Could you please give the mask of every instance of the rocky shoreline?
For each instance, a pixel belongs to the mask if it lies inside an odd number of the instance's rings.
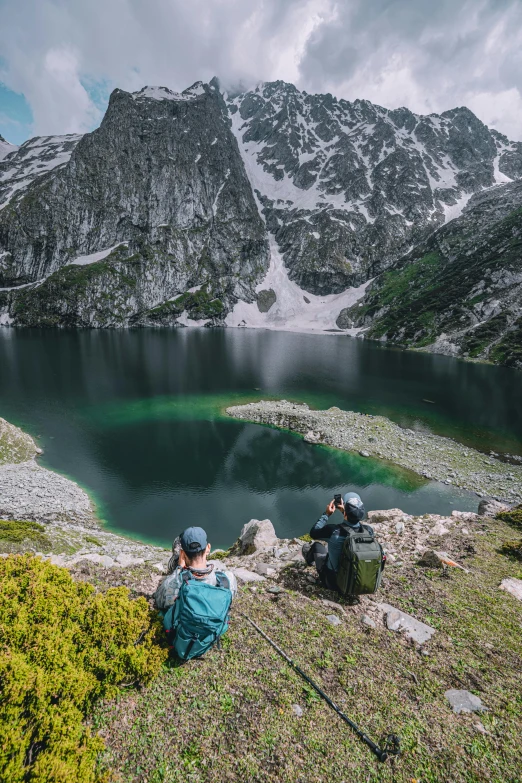
[[[414,472],[427,479],[443,482],[476,493],[479,497],[490,498],[511,505],[522,501],[522,466],[507,464],[448,438],[402,428],[385,417],[340,410],[337,406],[323,411],[311,410],[307,404],[296,404],[284,400],[280,401],[264,401],[226,408],[227,414],[234,418],[284,428],[303,435],[305,440],[312,444],[320,444],[358,453],[362,456],[386,460]]]

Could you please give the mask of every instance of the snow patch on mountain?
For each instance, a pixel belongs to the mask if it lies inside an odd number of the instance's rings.
[[[260,312],[257,302],[251,303],[239,301],[228,315],[226,321],[227,326],[305,332],[319,332],[332,331],[339,332],[335,322],[341,310],[352,306],[363,297],[372,279],[357,288],[351,288],[339,294],[316,296],[303,290],[289,278],[273,235],[270,240],[271,260],[268,272],[264,280],[256,288],[257,293],[272,288],[276,296],[276,301],[267,312]]]
[[[126,247],[128,243],[124,242],[120,242],[110,248],[87,255],[77,257],[68,264],[71,265],[83,266],[98,262],[102,260],[108,256],[117,248],[121,246],[125,246]]]
[[[18,191],[24,190],[34,181],[41,176],[67,163],[70,159],[74,149],[82,137],[82,134],[68,134],[63,136],[36,137],[29,140],[19,147],[10,146],[14,154],[10,154],[0,162],[0,210],[4,207]]]

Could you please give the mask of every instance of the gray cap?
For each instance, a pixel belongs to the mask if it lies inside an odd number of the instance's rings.
[[[365,516],[365,509],[362,501],[359,495],[354,492],[349,492],[344,495],[343,501],[344,503],[344,509],[347,519],[351,524],[355,524],[361,521]]]
[[[200,527],[188,527],[181,535],[181,549],[189,555],[193,555],[205,550],[207,546],[207,536],[205,531]]]

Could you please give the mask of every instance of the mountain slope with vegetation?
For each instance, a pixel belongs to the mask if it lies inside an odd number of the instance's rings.
[[[354,327],[364,327],[366,336],[407,346],[469,358],[478,358],[515,367],[522,367],[522,184],[515,183],[492,189],[473,198],[462,216],[436,231],[431,237],[377,278],[367,290],[363,299],[346,313]]]

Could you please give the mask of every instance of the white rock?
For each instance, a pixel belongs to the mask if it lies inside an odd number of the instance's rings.
[[[482,703],[480,698],[466,690],[462,690],[450,689],[444,693],[454,712],[458,714],[462,713],[481,712],[487,709]]]
[[[449,534],[450,530],[444,526],[442,522],[438,522],[430,529],[428,535],[433,536],[443,536]]]
[[[340,619],[337,615],[329,615],[325,617],[333,626],[337,626],[340,625],[342,621]]]
[[[297,704],[293,704],[292,706],[292,710],[295,714],[298,717],[302,717],[303,713],[303,709]]]
[[[430,639],[436,631],[428,625],[417,620],[411,616],[388,604],[384,603],[380,603],[377,608],[386,614],[386,625],[388,629],[397,632],[404,632],[405,637],[415,641],[419,644],[423,644]]]
[[[405,527],[405,525],[403,521],[399,521],[395,526],[395,530],[397,534],[401,534],[404,533]]]
[[[243,526],[241,533],[239,537],[240,543],[240,554],[251,554],[261,549],[278,546],[278,540],[273,525],[270,520],[266,519],[261,521],[253,519]]]
[[[502,581],[499,588],[506,591],[522,602],[522,580],[515,578],[507,578]]]
[[[248,570],[244,568],[239,567],[230,569],[235,575],[237,579],[245,583],[252,582],[261,582],[266,580],[264,576]]]

